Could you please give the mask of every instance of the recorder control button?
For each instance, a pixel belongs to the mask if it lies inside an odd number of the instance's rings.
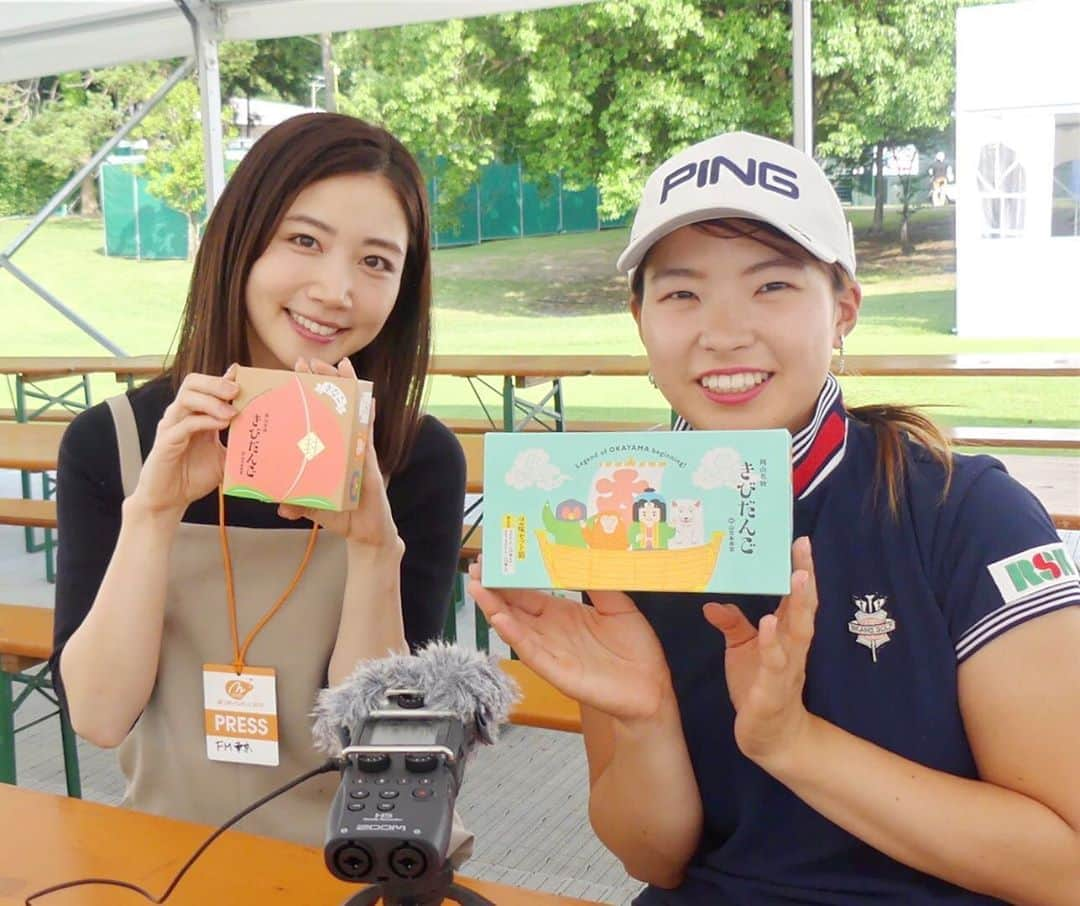
[[[348,810],[353,811],[362,811],[366,809],[366,804],[362,802],[350,802],[347,806]]]
[[[389,755],[384,753],[369,753],[357,756],[357,764],[362,770],[370,772],[380,772],[389,768],[391,761]]]
[[[392,802],[381,802],[377,804],[377,809],[381,812],[389,812],[394,810],[395,806]]]
[[[404,759],[405,766],[408,771],[415,773],[425,773],[433,771],[437,766],[437,759],[435,755],[427,754],[416,754],[412,755],[406,755]]]
[[[379,793],[379,797],[382,799],[394,799],[399,796],[399,792],[396,790],[384,790]]]
[[[434,797],[434,791],[429,787],[418,787],[412,791],[413,798],[419,800],[428,800]]]
[[[354,790],[349,794],[352,799],[365,799],[370,796],[370,792],[367,790]]]

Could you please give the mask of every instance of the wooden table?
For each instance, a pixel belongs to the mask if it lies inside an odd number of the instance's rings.
[[[621,377],[648,375],[649,365],[645,355],[442,355],[431,356],[430,375],[466,378],[483,405],[478,386],[495,393],[501,400],[501,419],[487,418],[511,431],[546,418],[555,431],[563,428],[562,379],[569,377],[598,376]],[[16,376],[15,419],[28,421],[56,405],[75,411],[90,404],[87,374],[110,373],[129,384],[161,374],[169,359],[159,355],[124,357],[0,357],[0,373]],[[966,377],[995,376],[1030,377],[1080,376],[1080,355],[1052,353],[1015,354],[899,355],[849,355],[842,361],[834,357],[833,370],[848,376],[881,377],[885,376]],[[36,382],[65,376],[79,378],[81,382],[58,395],[37,387]],[[540,384],[551,384],[551,389],[537,402],[522,398],[516,391]],[[32,411],[27,407],[31,397],[45,403]],[[71,398],[81,388],[84,400]]]
[[[843,372],[839,368],[839,357],[834,357],[833,368],[840,373],[877,376],[1080,376],[1080,354],[1033,353],[1028,354],[852,355],[845,356]],[[647,357],[643,355],[479,355],[433,355],[429,370],[431,374],[464,377],[509,375],[519,380],[583,376],[645,376],[649,370]]]
[[[120,375],[132,375],[136,377],[151,377],[160,373],[167,358],[160,355],[122,357],[106,356],[60,356],[0,357],[0,374],[20,375],[28,380],[40,380],[89,374],[110,373]]]
[[[643,355],[481,355],[434,355],[431,360],[429,374],[466,378],[476,388],[476,383],[502,396],[502,430],[516,430],[541,417],[550,417],[555,430],[561,430],[563,409],[561,379],[569,377],[598,376],[646,376],[649,370],[647,357]],[[990,376],[1045,377],[1080,376],[1080,354],[1027,354],[889,355],[847,355],[842,366],[838,356],[833,359],[833,372],[849,376],[946,376],[967,377]],[[520,399],[515,390],[549,382],[553,387],[538,403]],[[501,378],[501,387],[494,387],[484,379]]]
[[[95,356],[62,357],[58,356],[32,357],[0,357],[0,375],[11,375],[15,377],[15,420],[30,421],[56,406],[72,411],[80,411],[91,405],[89,375],[111,373],[131,387],[135,380],[142,380],[159,375],[167,359],[159,354],[129,357]],[[40,382],[57,380],[64,378],[77,379],[62,390],[56,391],[40,386]],[[32,409],[31,400],[44,403]]]
[[[158,897],[184,862],[210,832],[207,827],[94,803],[0,785],[0,812],[4,817],[4,841],[0,849],[0,906],[21,906],[29,894],[53,884],[85,877],[115,878],[138,884]],[[187,874],[167,902],[171,906],[275,906],[338,906],[361,888],[335,880],[324,866],[321,851],[230,830],[214,843]],[[459,882],[501,906],[597,906],[593,903],[462,877]],[[132,906],[147,903],[141,896],[115,887],[86,886],[36,899],[33,906]]]

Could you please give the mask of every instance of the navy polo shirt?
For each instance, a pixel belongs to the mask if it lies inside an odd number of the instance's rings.
[[[875,495],[876,443],[872,428],[846,416],[836,381],[829,376],[810,425],[793,438],[795,536],[811,536],[820,604],[807,667],[805,699],[809,711],[863,738],[921,764],[967,778],[978,778],[960,714],[957,687],[957,665],[1003,632],[1041,614],[1080,603],[1078,574],[1043,506],[992,457],[956,455],[952,480],[943,500],[944,470],[921,446],[908,445],[909,465],[898,519],[890,514],[885,489]],[[723,635],[705,622],[700,607],[717,596],[634,593],[634,599],[658,635],[670,665],[686,738],[704,806],[704,834],[681,887],[672,891],[649,887],[634,901],[638,905],[862,904],[877,899],[908,904],[983,904],[999,902],[909,868],[868,845],[819,814],[738,751],[733,732],[735,714],[725,685]],[[778,605],[777,597],[728,596],[755,623]]]

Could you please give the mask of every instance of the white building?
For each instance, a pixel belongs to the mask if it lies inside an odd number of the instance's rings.
[[[1077,40],[1080,35],[1080,0],[1020,0],[1014,4],[961,8],[957,14],[957,331],[962,336],[1005,337],[1036,336],[1043,337],[1080,336],[1080,75],[1077,68]]]
[[[318,111],[320,108],[302,106],[288,103],[251,98],[232,97],[227,100],[234,113],[234,125],[238,128],[241,137],[254,139],[259,137],[271,128],[292,117],[300,114]]]

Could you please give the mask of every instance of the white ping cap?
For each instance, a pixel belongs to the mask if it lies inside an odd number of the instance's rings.
[[[852,234],[837,195],[822,169],[811,157],[785,143],[744,131],[718,135],[681,151],[656,169],[648,179],[633,223],[629,244],[616,262],[619,272],[631,272],[656,242],[681,227],[701,221],[737,217],[761,221],[776,228],[825,263],[839,262],[854,280],[856,266]]]

